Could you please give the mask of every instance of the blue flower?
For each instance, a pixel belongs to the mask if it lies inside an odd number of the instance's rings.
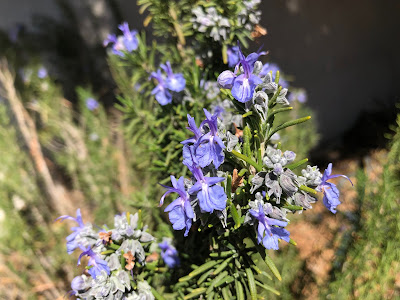
[[[186,128],[192,132],[193,132],[194,136],[181,142],[183,144],[194,143],[198,142],[202,135],[201,129],[197,127],[197,126],[193,117],[192,118],[189,114],[187,115],[189,127]]]
[[[292,102],[296,100],[301,103],[305,103],[307,100],[307,94],[305,90],[304,89],[300,89],[298,90],[290,93],[290,94],[287,101]]]
[[[287,242],[291,241],[289,237],[290,233],[285,229],[281,227],[287,226],[287,222],[282,221],[267,217],[265,215],[263,207],[261,203],[259,203],[259,207],[258,211],[251,209],[249,211],[252,216],[258,220],[257,236],[258,242],[263,244],[266,249],[270,249],[277,250],[279,249],[278,240],[281,239]]]
[[[75,218],[71,216],[65,215],[58,217],[55,221],[60,220],[62,221],[66,219],[71,219],[77,222],[78,226],[76,227],[71,227],[72,233],[66,238],[67,242],[67,253],[70,254],[77,248],[81,246],[83,246],[77,238],[77,237],[82,231],[86,229],[86,227],[83,222],[82,219],[80,209],[79,210],[78,208],[76,213],[77,217]]]
[[[185,188],[184,182],[184,178],[181,176],[177,182],[175,176],[171,176],[171,180],[173,187],[170,187],[163,185],[162,186],[168,189],[161,198],[160,202],[160,206],[162,206],[165,198],[168,194],[172,193],[176,193],[180,196],[167,206],[164,211],[169,213],[169,218],[173,226],[174,230],[181,230],[186,228],[184,236],[187,236],[192,224],[192,219],[194,218],[194,214],[193,209],[190,202],[190,197]]]
[[[42,67],[38,70],[37,74],[40,79],[42,79],[48,76],[48,72],[47,72],[46,68]]]
[[[239,46],[231,46],[233,47],[228,47],[227,51],[228,61],[228,66],[231,68],[235,66],[239,61],[240,60],[239,53],[240,49]]]
[[[234,79],[233,86],[231,91],[234,98],[240,102],[244,103],[249,101],[252,99],[253,95],[255,89],[258,84],[262,83],[262,79],[261,79],[256,75],[252,73],[254,66],[255,61],[257,60],[259,56],[265,54],[265,52],[257,53],[251,53],[245,58],[243,54],[239,49],[239,54],[240,58],[239,62],[235,68],[235,73],[237,73],[241,64],[243,69],[243,73],[238,76]]]
[[[189,194],[196,194],[199,201],[200,210],[203,212],[207,212],[211,213],[215,210],[223,211],[226,207],[226,203],[227,197],[225,193],[224,188],[216,184],[223,181],[225,178],[215,177],[205,177],[199,165],[197,164],[197,160],[194,155],[193,150],[193,146],[186,145],[183,150],[184,152],[184,158],[186,155],[186,161],[184,161],[195,178],[196,182],[189,190]],[[191,157],[191,164],[187,162],[190,161],[189,157]]]
[[[259,77],[255,75],[250,73],[250,68],[246,61],[242,61],[242,65],[244,69],[244,73],[236,77],[231,91],[234,98],[240,102],[244,103],[249,101],[252,99],[253,95],[255,89],[258,84],[262,83],[262,81]]]
[[[217,170],[224,160],[224,154],[223,149],[226,148],[218,134],[218,116],[221,110],[217,110],[215,114],[211,115],[206,109],[203,110],[207,118],[201,123],[200,128],[197,128],[194,118],[188,115],[189,130],[196,135],[180,143],[186,145],[193,143],[189,148],[185,146],[183,153],[184,159],[183,163],[186,165],[192,165],[191,153],[193,152],[194,158],[197,164],[203,168],[213,163]],[[201,129],[206,123],[209,127],[210,131],[202,135]]]
[[[138,40],[136,36],[137,35],[137,31],[135,30],[130,31],[129,28],[129,26],[127,22],[125,22],[118,26],[118,27],[122,32],[123,33],[123,37],[122,42],[125,47],[126,51],[131,52],[137,49],[139,44]]]
[[[80,276],[76,276],[71,282],[71,287],[73,291],[80,291],[84,290],[86,286],[85,283],[85,282],[81,275]]]
[[[106,271],[107,275],[110,275],[110,269],[108,266],[106,261],[100,258],[98,254],[93,251],[91,247],[86,247],[88,248],[81,247],[81,250],[84,251],[79,257],[78,260],[78,264],[79,266],[81,262],[81,258],[86,255],[87,256],[89,256],[88,265],[90,268],[89,267],[88,272],[94,279],[99,275],[100,275],[103,270]]]
[[[183,74],[179,73],[174,74],[172,70],[171,65],[169,61],[167,61],[166,64],[163,64],[159,66],[165,71],[167,75],[166,82],[166,87],[170,90],[176,92],[180,92],[184,90],[186,82],[183,76]]]
[[[197,144],[195,146],[196,157],[198,161],[200,166],[203,168],[207,166],[212,162],[217,170],[224,160],[224,154],[223,150],[225,147],[221,139],[218,135],[218,112],[212,115],[204,108],[204,112],[206,116],[206,120],[203,121],[202,124],[208,124],[210,131],[199,139]]]
[[[166,86],[165,78],[162,74],[160,69],[156,71],[158,72],[152,72],[150,78],[154,78],[158,81],[158,85],[152,90],[151,94],[154,95],[159,104],[164,106],[172,102],[172,96],[170,92],[168,90]]]
[[[247,102],[251,100],[255,89],[258,84],[262,83],[262,79],[260,79],[257,75],[253,74],[254,65],[257,60],[261,55],[265,55],[267,52],[256,52],[252,53],[245,57],[238,46],[236,50],[238,59],[236,64],[234,73],[228,70],[224,71],[219,75],[217,80],[218,84],[221,88],[227,89],[231,89],[232,94],[235,99],[243,103]],[[238,73],[240,65],[241,65],[243,69],[243,73],[238,76],[234,75]]]
[[[125,49],[123,43],[121,39],[117,38],[115,34],[109,34],[107,38],[104,40],[103,45],[105,47],[107,47],[110,43],[112,46],[112,53],[119,56],[124,57],[124,53],[121,51]]]
[[[339,191],[335,184],[328,182],[327,181],[333,178],[339,177],[343,177],[350,181],[351,184],[353,185],[351,181],[347,176],[343,175],[331,175],[332,171],[332,163],[329,163],[328,167],[327,168],[324,172],[320,185],[315,189],[318,191],[322,191],[324,192],[323,203],[332,213],[336,213],[336,207],[341,203],[339,200]]]
[[[158,244],[158,245],[162,251],[161,252],[161,256],[165,263],[169,268],[173,268],[179,266],[180,264],[180,260],[178,254],[178,252],[175,247],[174,247],[169,243],[168,239],[164,239],[163,242]]]
[[[92,111],[98,108],[99,104],[94,98],[87,98],[86,101],[86,105],[89,110]]]
[[[114,34],[110,34],[103,42],[103,46],[106,47],[110,44],[112,45],[112,53],[119,56],[124,57],[125,55],[123,51],[131,52],[137,49],[139,44],[138,40],[136,36],[138,32],[134,30],[130,31],[128,23],[125,22],[118,26],[118,27],[124,35],[118,37]]]

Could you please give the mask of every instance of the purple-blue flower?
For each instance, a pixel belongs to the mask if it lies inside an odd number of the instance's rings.
[[[92,111],[98,108],[99,104],[94,98],[87,98],[86,101],[86,105],[88,109]]]
[[[193,144],[198,142],[202,135],[201,128],[198,128],[193,117],[192,118],[189,114],[187,115],[189,127],[186,128],[192,132],[193,132],[194,136],[181,142],[183,144],[193,143]]]
[[[307,94],[305,90],[304,89],[300,89],[300,90],[292,92],[291,93],[288,98],[288,101],[291,102],[292,102],[296,100],[301,103],[305,103],[307,100]]]
[[[118,26],[118,27],[122,32],[123,33],[123,37],[122,41],[125,47],[126,51],[131,52],[137,49],[139,44],[138,40],[136,36],[137,35],[137,31],[135,30],[130,31],[129,26],[127,22],[125,22]]]
[[[71,282],[71,287],[73,291],[80,291],[85,289],[85,283],[83,278],[81,277],[83,276],[76,276]]]
[[[240,49],[239,46],[231,46],[233,47],[228,47],[227,52],[228,62],[228,66],[231,68],[235,66],[239,61],[240,60],[239,53]]]
[[[183,149],[184,155],[184,161],[195,178],[196,182],[189,190],[189,194],[196,194],[199,201],[199,205],[202,212],[207,212],[211,213],[215,210],[223,211],[226,207],[226,203],[227,197],[225,193],[224,188],[216,184],[223,181],[225,179],[221,177],[205,177],[200,166],[197,164],[197,160],[193,152],[193,146],[185,145]],[[191,163],[188,162],[191,160]]]
[[[235,78],[231,92],[233,97],[240,102],[244,103],[249,101],[252,99],[253,95],[255,89],[258,84],[262,83],[262,81],[258,76],[251,73],[249,64],[244,60],[241,61],[244,71],[244,73],[240,75]]]
[[[244,103],[251,100],[255,89],[258,84],[262,83],[262,79],[260,79],[256,74],[252,74],[255,63],[260,56],[266,54],[266,52],[256,52],[252,53],[245,57],[238,46],[237,48],[238,61],[235,66],[235,71],[234,73],[228,70],[224,71],[219,75],[217,80],[218,84],[221,88],[230,89],[234,98],[240,102]],[[239,70],[240,64],[243,69],[243,73],[238,76],[236,76]]]
[[[279,248],[278,240],[281,239],[287,242],[291,241],[289,237],[290,233],[285,229],[281,227],[287,226],[287,222],[282,221],[267,217],[265,215],[263,207],[261,203],[259,203],[259,208],[258,213],[256,210],[250,209],[249,211],[252,216],[258,220],[257,236],[258,242],[263,244],[266,249],[271,249],[278,250]]]
[[[197,144],[195,146],[195,152],[199,165],[203,168],[207,166],[212,162],[217,170],[224,160],[224,154],[223,150],[225,147],[221,139],[218,135],[218,112],[212,115],[204,108],[204,112],[206,116],[206,120],[203,121],[202,124],[208,124],[210,131],[199,139]]]
[[[166,87],[170,90],[176,92],[182,92],[185,87],[186,82],[183,76],[183,74],[179,73],[173,73],[170,62],[168,61],[167,60],[166,64],[161,64],[160,67],[165,71],[167,75],[166,82]]]
[[[117,38],[115,34],[109,34],[107,38],[104,40],[103,45],[105,47],[106,47],[110,44],[112,45],[111,49],[112,49],[113,54],[123,57],[124,57],[124,53],[121,51],[124,50],[124,46],[122,40],[122,39]]]
[[[186,228],[184,236],[187,236],[192,224],[192,219],[194,218],[194,214],[193,209],[190,202],[190,197],[185,188],[184,182],[184,178],[180,177],[178,182],[175,177],[171,175],[171,180],[173,187],[170,187],[163,185],[162,186],[168,189],[161,198],[160,202],[160,206],[162,206],[165,198],[168,194],[172,193],[176,193],[180,196],[167,206],[164,211],[169,213],[169,218],[173,226],[174,230],[181,230]]]
[[[42,79],[48,76],[48,73],[45,67],[40,67],[37,73],[37,74],[40,79]]]
[[[259,56],[265,54],[264,52],[258,53],[252,53],[245,57],[239,49],[239,54],[240,58],[239,62],[235,67],[235,73],[237,73],[241,64],[243,69],[243,73],[236,77],[234,81],[233,86],[231,91],[234,98],[240,102],[244,103],[251,100],[255,89],[258,84],[262,83],[262,79],[261,79],[256,75],[252,73],[254,66],[255,61],[257,60]]]
[[[76,239],[76,238],[80,232],[84,229],[85,229],[85,226],[83,222],[81,214],[80,209],[77,209],[76,216],[77,214],[76,218],[72,217],[73,216],[64,215],[57,218],[56,221],[59,220],[64,221],[62,220],[69,219],[74,220],[79,225],[76,227],[71,227],[72,233],[66,238],[67,242],[67,253],[70,254],[77,248],[81,246],[82,246]]]
[[[347,176],[338,174],[339,175],[331,175],[332,171],[332,163],[329,163],[328,167],[327,168],[324,172],[320,185],[316,188],[316,190],[321,192],[322,191],[324,192],[323,203],[332,213],[336,213],[336,207],[341,203],[339,200],[339,191],[335,184],[326,181],[338,177],[343,177],[350,181],[350,182],[353,186],[353,184],[351,181]]]
[[[95,278],[99,275],[100,275],[103,270],[106,271],[107,275],[111,274],[110,273],[110,269],[108,266],[106,261],[100,258],[98,254],[93,251],[91,247],[86,247],[88,248],[81,247],[82,252],[78,259],[78,264],[79,266],[81,262],[81,258],[86,255],[87,256],[89,256],[88,265],[90,268],[88,269],[88,273],[94,278]]]
[[[178,254],[178,252],[175,247],[170,244],[167,239],[163,239],[165,240],[163,242],[158,244],[161,250],[161,256],[165,263],[169,268],[173,268],[179,266],[180,264],[180,260]]]
[[[150,78],[154,78],[158,81],[158,85],[152,90],[151,94],[154,95],[159,104],[164,106],[172,102],[172,96],[171,94],[168,90],[166,86],[165,77],[161,72],[160,68],[157,72],[152,72]]]
[[[224,154],[223,149],[226,148],[218,134],[218,116],[220,112],[219,109],[213,116],[205,109],[203,110],[207,118],[201,123],[200,128],[197,127],[194,119],[188,114],[188,121],[189,125],[188,129],[194,133],[194,136],[180,143],[187,145],[192,143],[191,148],[185,147],[183,153],[185,165],[192,165],[191,153],[193,152],[196,162],[199,165],[203,168],[213,163],[217,170],[224,160]],[[209,127],[210,131],[203,135],[201,129],[206,123]]]
[[[139,44],[138,40],[136,36],[138,31],[134,30],[130,31],[128,23],[125,22],[118,26],[118,27],[124,35],[118,37],[114,34],[109,34],[107,38],[103,41],[103,46],[106,47],[110,44],[112,45],[112,52],[116,55],[123,57],[125,56],[123,51],[131,52],[137,49]]]

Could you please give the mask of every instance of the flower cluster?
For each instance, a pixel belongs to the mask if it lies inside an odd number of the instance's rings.
[[[278,84],[278,72],[274,74],[269,69],[272,65],[264,65],[257,59],[266,52],[252,53],[245,57],[238,46],[237,50],[238,58],[234,72],[228,70],[221,73],[218,78],[219,87],[230,90],[232,97],[230,102],[239,110],[242,102],[247,115],[256,117],[253,121],[238,119],[243,129],[239,129],[234,122],[234,113],[225,114],[225,108],[233,106],[222,102],[215,107],[213,116],[204,108],[205,118],[198,128],[194,119],[188,114],[189,129],[194,135],[183,142],[183,162],[193,174],[190,181],[181,176],[178,181],[171,175],[172,187],[163,186],[168,189],[161,199],[160,206],[164,201],[166,196],[171,193],[176,193],[180,196],[165,208],[175,231],[185,229],[184,235],[187,236],[193,223],[202,218],[202,214],[217,212],[223,227],[231,220],[228,214],[227,199],[236,202],[237,208],[230,207],[231,217],[235,218],[232,210],[240,210],[245,216],[243,223],[256,226],[257,241],[267,249],[279,249],[278,240],[290,241],[290,234],[285,228],[288,224],[287,213],[312,209],[312,203],[317,201],[316,195],[318,191],[324,192],[324,205],[335,214],[336,205],[340,204],[338,188],[327,180],[344,175],[331,175],[331,163],[323,176],[317,167],[306,166],[297,176],[292,169],[301,165],[295,164],[296,154],[292,151],[283,151],[271,142],[273,134],[269,133],[271,129],[269,109],[279,104],[286,108],[289,102],[286,98],[288,90]],[[222,169],[232,170],[232,161],[224,168],[225,157],[232,155],[250,164],[247,168],[251,176],[247,177],[237,171],[242,164],[237,161],[233,166],[234,172],[221,173]],[[246,194],[245,201],[234,191],[239,188]],[[253,145],[259,147],[258,154],[251,153]],[[225,115],[224,122],[217,120],[221,114]],[[212,175],[218,174],[225,177],[207,177],[208,173]],[[224,181],[225,189],[217,184]],[[251,126],[256,134],[251,137]],[[236,223],[241,221],[236,217]],[[232,186],[227,188],[230,182]]]
[[[275,83],[272,74],[273,74],[269,64],[264,65],[259,61],[256,60],[262,55],[266,55],[266,52],[251,53],[246,58],[238,47],[237,49],[232,48],[228,61],[230,66],[236,63],[234,72],[227,70],[223,72],[219,75],[217,80],[220,87],[222,88],[231,90],[232,95],[238,102],[246,103],[250,106],[260,98],[264,104],[268,99],[267,93],[270,94],[276,92],[278,88],[278,84]],[[288,100],[286,99],[287,89],[283,87],[277,99],[277,103],[282,104],[289,104]]]
[[[194,220],[200,219],[202,213],[212,213],[215,211],[221,211],[225,210],[227,197],[222,186],[217,184],[225,180],[223,177],[212,177],[204,176],[208,173],[215,174],[219,167],[224,162],[224,154],[223,150],[225,146],[219,135],[218,128],[218,113],[212,115],[204,108],[206,118],[198,128],[194,119],[188,114],[189,130],[195,135],[181,143],[184,144],[183,151],[183,162],[193,174],[191,180],[186,180],[181,176],[177,182],[175,177],[171,176],[172,187],[163,186],[168,189],[161,199],[160,206],[163,204],[166,196],[171,193],[176,193],[180,196],[165,208],[165,212],[169,212],[169,217],[174,229],[179,230],[185,229],[184,235],[187,236]]]
[[[232,32],[233,23],[235,28],[245,29],[251,32],[253,29],[260,21],[261,11],[257,10],[258,5],[260,4],[261,0],[247,0],[249,1],[244,1],[238,5],[237,9],[232,10],[236,12],[233,16],[219,7],[215,6],[197,6],[192,9],[192,13],[194,16],[191,20],[194,29],[202,33],[216,41],[224,41],[228,39],[231,32]],[[228,21],[231,17],[236,19],[234,23]]]
[[[111,34],[104,40],[103,44],[104,48],[111,44],[111,50],[113,54],[123,57],[125,56],[124,52],[132,52],[138,48],[139,42],[136,36],[138,31],[134,30],[130,30],[127,21],[118,26],[123,35],[118,36]]]
[[[80,209],[78,209],[76,218],[69,216],[61,216],[56,220],[64,220],[69,219],[75,221],[78,226],[71,228],[73,233],[67,237],[67,251],[70,255],[74,250],[79,248],[82,252],[79,257],[78,261],[78,265],[80,265],[84,257],[88,257],[87,265],[85,273],[74,278],[71,284],[72,294],[81,299],[119,299],[123,300],[134,299],[154,299],[149,285],[143,278],[139,278],[138,275],[147,262],[146,253],[149,249],[150,243],[154,240],[153,236],[146,232],[146,226],[141,228],[140,219],[137,213],[133,215],[128,214],[116,215],[114,219],[114,228],[109,229],[105,226],[96,232],[90,223],[84,224],[81,216]]]
[[[279,149],[268,146],[265,152],[263,159],[264,165],[268,171],[262,171],[257,173],[251,181],[252,187],[250,191],[252,193],[258,191],[255,196],[256,201],[250,201],[249,204],[252,209],[248,212],[247,221],[250,221],[249,215],[258,220],[258,242],[262,242],[267,249],[278,249],[277,241],[280,239],[289,242],[289,232],[283,229],[287,224],[287,220],[286,216],[288,212],[294,212],[297,210],[306,210],[312,208],[311,204],[317,201],[315,194],[309,193],[314,189],[317,191],[324,191],[323,203],[331,212],[336,213],[335,207],[340,204],[339,197],[339,192],[336,186],[332,183],[327,182],[329,179],[341,176],[346,178],[351,182],[347,176],[341,175],[331,175],[332,164],[329,165],[323,176],[319,171],[318,167],[314,167],[308,166],[301,171],[302,176],[298,176],[286,166],[293,162],[296,156],[294,152],[290,151],[283,152]],[[271,218],[264,216],[268,214]]]
[[[209,7],[205,9],[199,6],[192,9],[192,14],[195,15],[195,18],[192,18],[193,28],[202,33],[204,33],[209,36],[216,41],[225,40],[229,32],[230,24],[228,19],[220,15],[217,11],[215,7]]]
[[[184,90],[186,83],[185,79],[181,73],[173,73],[171,65],[169,61],[167,61],[166,64],[160,64],[161,69],[166,73],[164,75],[160,69],[158,69],[157,72],[152,72],[150,78],[154,78],[159,84],[152,90],[151,94],[155,96],[156,100],[158,101],[160,105],[166,105],[172,102],[173,95],[172,94],[173,92],[178,93]]]
[[[244,0],[243,3],[244,6],[240,12],[239,12],[237,20],[240,25],[238,26],[241,26],[250,31],[253,29],[254,25],[255,25],[259,24],[261,17],[261,11],[257,10],[258,6],[261,2],[261,0]]]
[[[162,243],[157,244],[161,250],[161,257],[169,268],[173,268],[179,266],[180,264],[180,260],[178,255],[178,251],[176,249],[171,243],[171,239],[165,238],[164,238],[162,242]]]

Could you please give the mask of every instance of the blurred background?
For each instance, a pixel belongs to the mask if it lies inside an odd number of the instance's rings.
[[[107,55],[102,43],[109,33],[115,32],[118,24],[127,21],[132,29],[145,30],[150,40],[151,28],[142,26],[146,15],[141,15],[134,0],[20,0],[4,1],[0,3],[0,50],[17,72],[29,65],[35,72],[44,67],[51,80],[36,77],[30,80],[30,89],[21,89],[21,98],[33,124],[39,120],[38,132],[34,132],[27,121],[27,135],[42,145],[43,155],[32,159],[27,151],[17,114],[10,114],[2,95],[0,99],[0,209],[1,242],[0,253],[0,299],[61,299],[69,289],[68,285],[76,271],[73,267],[76,257],[68,257],[62,242],[68,231],[65,225],[51,222],[60,214],[74,214],[75,208],[81,206],[91,221],[112,219],[114,213],[128,208],[153,207],[155,202],[146,198],[146,186],[139,190],[135,181],[139,179],[134,143],[125,137],[121,113],[114,108],[116,84],[108,66]],[[279,285],[283,299],[396,299],[400,294],[399,251],[390,243],[398,238],[399,195],[394,187],[399,180],[388,166],[398,166],[399,142],[395,139],[397,110],[396,103],[400,103],[400,38],[400,2],[395,0],[380,1],[376,0],[356,1],[262,0],[262,23],[269,33],[252,46],[254,51],[262,46],[294,86],[307,90],[307,106],[312,110],[316,126],[315,138],[309,145],[310,160],[323,169],[330,160],[336,165],[335,173],[348,174],[357,185],[342,191],[344,205],[341,213],[333,217],[319,207],[302,215],[292,228],[291,233],[300,246],[284,250],[276,255],[280,268],[289,275]],[[86,99],[95,97],[101,106],[94,115],[86,107]],[[390,231],[389,220],[393,226],[393,232],[386,237],[384,232]],[[23,79],[15,83],[17,88],[25,83]],[[392,195],[384,199],[380,190]],[[47,195],[50,201],[44,200],[43,193]]]

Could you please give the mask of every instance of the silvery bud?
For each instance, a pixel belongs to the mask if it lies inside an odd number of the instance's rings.
[[[150,234],[146,232],[142,232],[139,240],[141,242],[146,243],[154,240],[154,237]]]
[[[266,173],[267,172],[259,172],[252,178],[251,182],[252,186],[250,192],[251,193],[252,193],[256,190],[263,185],[265,179]]]
[[[262,69],[263,65],[261,61],[256,61],[254,65],[253,72],[253,74],[258,75]]]
[[[291,171],[287,169],[280,175],[279,180],[280,184],[283,190],[287,194],[290,196],[297,192],[298,188],[298,183],[296,177],[296,175]]]
[[[288,91],[285,87],[284,89],[281,90],[278,97],[277,97],[276,101],[278,104],[289,105],[289,101],[286,99],[286,95]]]
[[[294,161],[296,157],[296,154],[292,151],[286,151],[283,153],[283,157],[286,159],[286,163],[290,163]]]
[[[304,169],[301,171],[306,180],[306,184],[309,186],[314,186],[314,187],[318,186],[321,182],[322,175],[320,172],[318,167],[316,166],[311,167],[311,166],[308,165],[306,169]]]
[[[269,196],[274,195],[276,196],[276,203],[279,204],[282,193],[282,189],[278,181],[278,176],[272,172],[271,172],[267,174],[265,178],[265,185],[269,188],[268,192],[267,192]]]
[[[226,148],[228,152],[231,152],[235,147],[238,143],[239,139],[236,135],[234,135],[228,131],[227,134],[227,148]]]
[[[276,91],[278,87],[278,85],[272,80],[272,76],[271,73],[267,73],[264,78],[263,81],[263,82],[260,86],[266,90],[267,92],[271,92],[272,93]]]
[[[315,203],[316,201],[316,199],[308,194],[309,193],[299,192],[301,193],[296,193],[293,197],[294,204],[302,207],[306,209],[310,209],[312,208],[311,203]]]

